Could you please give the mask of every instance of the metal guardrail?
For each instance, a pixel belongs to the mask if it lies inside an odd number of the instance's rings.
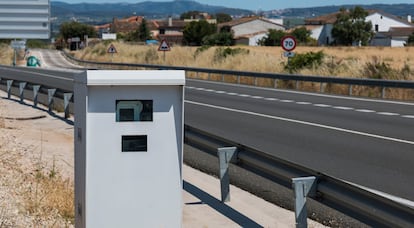
[[[386,197],[378,195],[372,192],[354,185],[307,168],[269,155],[264,152],[211,134],[186,125],[185,128],[185,143],[194,146],[217,156],[217,149],[230,146],[237,148],[233,159],[229,159],[239,166],[271,180],[277,179],[289,188],[294,188],[291,181],[299,178],[296,177],[315,177],[315,182],[313,191],[309,191],[310,195],[304,193],[302,197],[310,197],[321,203],[331,207],[374,227],[380,226],[393,227],[410,227],[414,226],[414,208],[400,203]],[[36,79],[27,76],[25,71],[24,75],[6,75],[0,74],[0,84],[7,84],[7,90],[9,94],[13,85],[19,89],[20,99],[24,99],[23,90],[29,86],[33,89],[49,95],[49,106],[50,100],[59,90],[59,96],[65,100],[65,117],[69,112],[66,108],[72,96],[70,89],[72,85],[66,85],[73,82],[70,75],[66,75],[59,80],[65,80],[65,83],[57,83],[61,86],[50,88],[50,83],[46,86],[41,85],[41,83],[35,83]],[[39,86],[45,89],[39,90]],[[30,82],[24,81],[29,78]]]
[[[185,126],[185,143],[217,156],[217,152],[218,148],[229,147],[237,147],[236,153],[231,160],[234,164],[271,180],[279,180],[287,187],[292,188],[292,178],[301,177],[307,177],[311,176],[316,178],[314,189],[308,197],[344,213],[374,227],[414,227],[414,208],[409,207],[393,200],[376,194],[344,181],[287,161],[268,155],[263,152],[200,130],[189,126]]]
[[[112,67],[144,68],[149,69],[174,70],[183,70],[187,73],[194,72],[198,75],[198,73],[207,73],[209,79],[212,74],[221,75],[221,81],[225,82],[225,76],[237,76],[237,81],[240,85],[240,77],[251,77],[255,78],[254,85],[257,86],[257,78],[274,79],[273,87],[277,89],[278,80],[287,80],[296,81],[296,90],[299,86],[298,82],[312,82],[321,83],[320,92],[324,92],[324,84],[343,84],[349,86],[348,92],[351,97],[353,86],[373,86],[382,88],[380,97],[385,98],[386,94],[386,88],[393,88],[414,89],[414,81],[396,80],[363,79],[361,78],[346,78],[318,76],[309,76],[299,75],[283,74],[265,73],[242,71],[223,70],[219,69],[200,68],[179,66],[154,65],[148,64],[116,63],[117,62],[98,62],[82,60],[78,59],[63,51],[63,54],[69,59],[78,63],[89,65],[99,68],[99,66]]]

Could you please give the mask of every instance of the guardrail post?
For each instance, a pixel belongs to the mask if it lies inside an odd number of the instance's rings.
[[[229,202],[230,200],[230,183],[228,170],[229,164],[236,156],[237,147],[228,147],[224,148],[218,148],[218,154],[219,162],[220,174],[221,194],[221,202]]]
[[[71,97],[72,99],[73,93],[64,93],[64,117],[65,119],[69,118],[70,114],[69,113],[69,104]]]
[[[278,79],[274,79],[274,88],[277,88],[278,86]]]
[[[225,81],[225,77],[223,73],[221,76],[221,81],[224,82]]]
[[[297,81],[296,80],[295,89],[298,90],[299,88],[299,83],[301,82]]]
[[[48,111],[51,112],[52,112],[53,104],[54,102],[54,98],[53,98],[56,91],[56,89],[48,89]]]
[[[239,74],[237,77],[237,84],[241,84],[240,83],[241,80]]]
[[[254,77],[254,86],[258,86],[257,85],[258,78],[256,77]]]
[[[320,92],[323,93],[324,93],[324,83],[321,82],[320,85]]]
[[[7,96],[9,100],[11,97],[11,89],[13,82],[13,80],[7,80]]]
[[[211,73],[208,73],[208,81],[211,81]]]
[[[349,96],[352,96],[353,85],[349,85]]]
[[[23,102],[24,100],[24,90],[27,84],[26,82],[20,82],[19,84],[19,88],[20,102],[24,103]]]
[[[384,87],[382,87],[381,98],[384,99],[386,95],[386,88]]]
[[[33,99],[34,107],[37,107],[38,101],[38,94],[40,89],[40,85],[34,85],[33,88]]]
[[[316,194],[316,177],[312,176],[313,177],[308,177],[292,178],[292,184],[294,192],[295,202],[295,216],[296,228],[307,228],[307,217],[306,202],[306,198],[308,195],[311,196]]]

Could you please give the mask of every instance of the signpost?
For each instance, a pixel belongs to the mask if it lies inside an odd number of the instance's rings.
[[[294,57],[295,53],[293,52],[292,52],[296,47],[297,43],[295,37],[291,36],[284,36],[281,40],[281,45],[283,49],[284,51],[285,49],[284,56],[288,58],[288,65],[289,67],[290,58]]]
[[[108,49],[107,52],[108,53],[112,54],[111,55],[111,63],[113,60],[113,55],[116,53],[118,53],[114,45],[112,44],[111,44]]]
[[[171,51],[171,49],[169,45],[166,40],[162,40],[158,49],[158,51],[162,51],[164,52],[164,56],[163,57],[165,63],[165,54],[166,56],[165,52],[167,51]]]
[[[24,40],[14,40],[12,41],[11,42],[11,46],[14,50],[13,65],[14,66],[16,66],[17,62],[17,50],[21,50],[26,48],[26,41]]]

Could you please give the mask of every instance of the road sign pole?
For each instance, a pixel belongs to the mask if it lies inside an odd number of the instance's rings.
[[[13,66],[16,66],[17,56],[17,51],[15,47],[14,49],[14,53],[13,62]]]

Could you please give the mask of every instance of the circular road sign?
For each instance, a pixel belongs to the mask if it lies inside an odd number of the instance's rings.
[[[286,36],[284,37],[283,37],[281,41],[281,45],[284,50],[289,52],[290,51],[294,50],[296,47],[296,39],[292,36]]]

